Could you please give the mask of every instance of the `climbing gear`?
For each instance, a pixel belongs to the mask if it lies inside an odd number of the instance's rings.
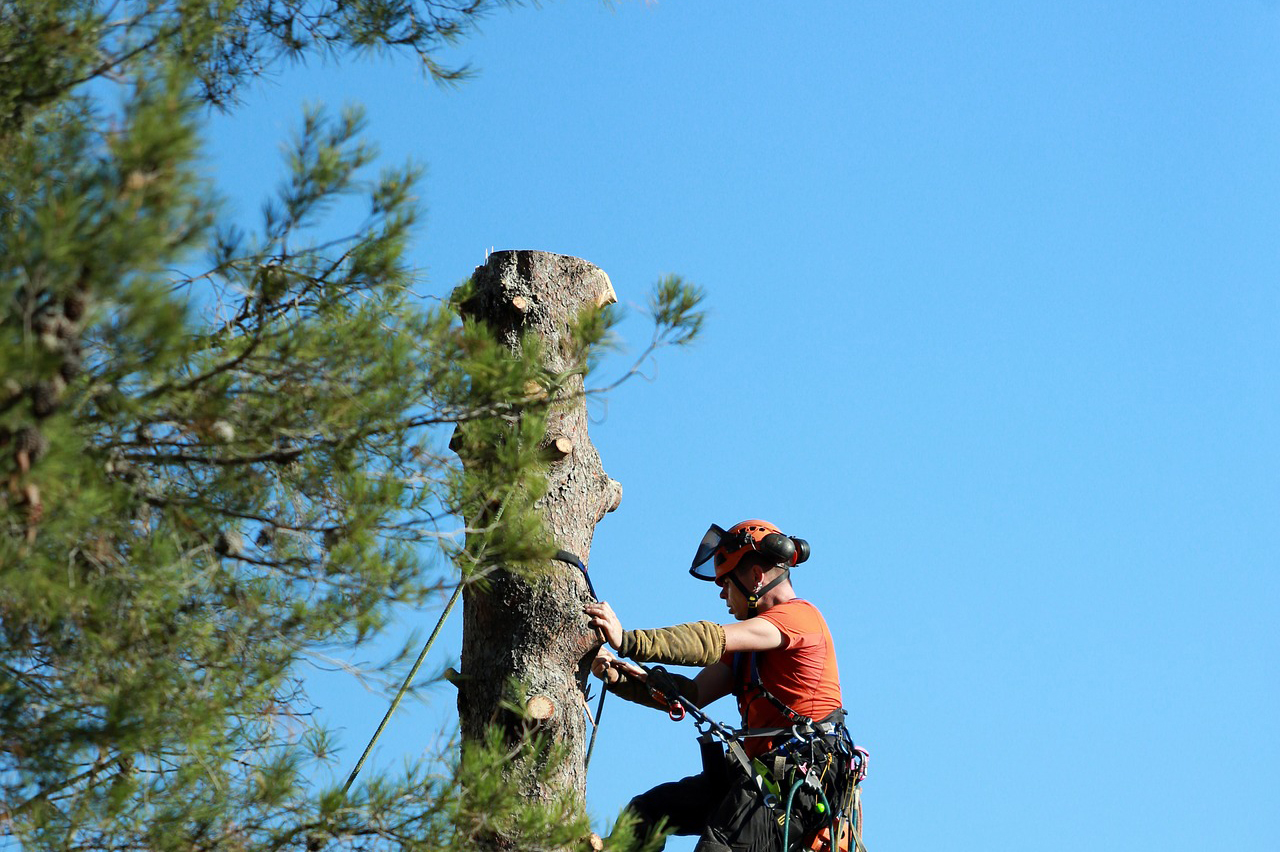
[[[809,747],[808,764],[811,768],[815,763],[812,747],[814,735],[827,739],[837,747],[835,753],[828,752],[820,781],[838,755],[844,777],[838,777],[833,797],[837,803],[833,820],[812,835],[808,849],[823,852],[849,852],[850,837],[861,850],[861,819],[860,784],[866,778],[869,755],[865,749],[855,745],[844,723],[846,711],[841,708],[816,724],[795,711],[765,687],[760,677],[757,652],[736,652],[732,659],[733,676],[732,691],[735,696],[749,692],[768,701],[791,723],[791,727],[747,729],[738,732],[744,738],[785,739],[756,759],[756,765],[780,783],[797,752]]]
[[[850,836],[861,851],[861,816],[859,786],[866,776],[868,751],[855,745],[845,724],[846,711],[841,708],[818,722],[798,714],[761,685],[753,651],[744,662],[762,696],[775,703],[791,725],[787,727],[752,729],[732,729],[708,718],[681,688],[688,679],[673,675],[660,666],[649,667],[647,684],[655,699],[665,704],[672,719],[679,721],[687,713],[694,718],[705,771],[718,774],[721,766],[738,769],[755,790],[765,807],[776,813],[777,823],[783,830],[783,852],[787,852],[797,796],[806,788],[811,792],[803,797],[806,813],[830,814],[816,827],[810,822],[805,848],[822,852],[849,852]],[[748,738],[763,738],[776,741],[772,748],[753,759],[748,757],[742,743]],[[742,653],[735,653],[735,682],[739,681]]]
[[[790,787],[785,806],[783,826],[783,837],[781,851],[786,852],[789,848],[789,839],[792,809],[796,794],[803,789],[811,787],[814,792],[821,798],[821,803],[814,808],[820,815],[831,810],[829,802],[819,783],[813,781],[807,776],[798,783],[793,783]]]
[[[465,582],[459,582],[455,587],[451,596],[430,635],[378,726],[343,786],[343,793],[347,793],[405,694],[441,631],[443,626],[461,595]],[[559,550],[555,555],[555,559],[578,567],[586,580],[589,591],[595,596],[585,567],[577,556],[565,550]],[[595,721],[597,728],[603,707],[603,689]],[[591,748],[594,744],[595,729],[587,750],[586,761],[590,760]],[[500,518],[504,506],[499,509],[498,518]]]
[[[582,695],[584,707],[588,721],[592,724],[592,729],[584,759],[584,775],[588,770],[602,716],[606,690],[602,688],[596,706],[594,716],[591,712],[590,701],[591,696],[589,687]]]
[[[698,706],[698,689],[694,680],[685,676],[670,672],[661,666],[655,666],[649,673],[646,685],[653,696],[661,696],[669,711],[677,713],[683,719],[683,706],[688,703]],[[677,701],[671,702],[668,696],[678,696]]]
[[[561,549],[556,552],[555,559],[574,566],[579,569],[586,583],[588,591],[592,599],[598,603],[599,599],[595,591],[586,566],[577,555],[569,551]],[[607,690],[602,687],[592,724],[592,729],[584,759],[584,775],[588,770],[600,724]]]
[[[571,565],[576,567],[581,571],[587,586],[588,591],[594,601],[600,602],[595,590],[585,565],[577,555],[566,550],[557,550],[554,559]]]
[[[869,755],[865,749],[854,746],[854,762],[851,771],[852,783],[847,783],[843,797],[839,800],[837,813],[840,817],[833,826],[824,824],[810,839],[807,848],[811,852],[867,852],[861,840],[863,829],[860,783],[866,778]]]
[[[588,770],[603,712],[605,697],[607,690],[602,688],[597,703],[594,718],[591,719],[592,723],[592,731],[585,754],[583,771],[585,775]]]
[[[452,609],[461,595],[464,583],[459,582],[430,635],[368,744],[349,775],[343,787],[344,794],[348,791],[404,695],[439,634]]]
[[[716,771],[717,751],[720,760],[737,769],[753,784],[766,808],[779,811],[781,791],[786,786],[789,798],[794,798],[798,786],[807,783],[823,796],[822,812],[832,812],[828,823],[838,837],[838,821],[851,819],[850,804],[854,798],[854,788],[866,777],[867,751],[855,746],[845,724],[845,710],[839,710],[819,722],[797,716],[801,720],[789,728],[735,730],[718,723],[681,695],[679,685],[664,668],[657,665],[649,670],[649,686],[655,696],[666,703],[672,719],[682,719],[686,713],[693,717],[706,770]],[[742,739],[749,737],[778,737],[787,733],[787,740],[752,760],[742,746]],[[788,801],[778,825],[790,825],[792,801]],[[830,788],[838,805],[834,810],[823,788]]]
[[[787,741],[756,758],[756,767],[780,789],[788,789],[786,805],[778,819],[783,829],[783,851],[790,848],[789,840],[797,793],[810,792],[802,799],[807,814],[806,849],[828,852],[848,852],[847,841],[840,847],[840,842],[860,820],[860,809],[854,810],[859,785],[865,776],[865,750],[855,746],[844,724],[845,710],[839,710],[821,722],[794,726]],[[827,817],[815,824],[815,815]],[[832,836],[838,840],[836,844],[831,843]],[[774,732],[761,731],[764,736]]]
[[[706,620],[662,628],[624,631],[618,654],[640,662],[648,662],[659,660],[671,664],[704,667],[720,661],[724,654],[726,640],[723,626]]]
[[[750,762],[735,732],[707,716],[690,700],[681,694],[679,682],[661,666],[648,668],[641,664],[640,668],[646,672],[648,686],[653,696],[667,707],[669,716],[674,721],[681,721],[687,713],[692,717],[701,736],[712,736],[721,743],[729,759],[749,777],[755,775]]]
[[[690,569],[691,576],[720,584],[726,581],[732,581],[748,602],[748,618],[757,615],[759,599],[789,577],[789,569],[807,560],[810,554],[810,547],[807,541],[785,535],[774,525],[762,520],[748,520],[737,523],[726,531],[713,523],[700,543]],[[758,553],[776,566],[787,569],[761,588],[751,591],[734,572],[746,555]],[[713,568],[703,567],[708,560],[712,560]]]
[[[746,719],[746,707],[757,698],[763,698],[769,702],[792,724],[807,721],[806,717],[797,713],[765,687],[760,676],[757,651],[749,652],[734,652],[731,658],[732,679],[731,684],[731,694],[739,698],[755,692],[742,703],[742,718]],[[743,676],[744,668],[748,676]]]
[[[607,681],[605,687],[609,691],[628,701],[668,712],[670,708],[666,701],[655,697],[655,690],[645,681],[630,677],[617,670],[617,680]],[[699,703],[697,687],[695,681],[682,675],[667,673],[676,683],[675,689],[683,696],[694,703]]]

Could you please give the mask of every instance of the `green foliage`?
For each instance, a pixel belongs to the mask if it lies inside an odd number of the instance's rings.
[[[485,14],[517,0],[241,0],[7,0],[0,11],[0,136],[21,127],[29,115],[89,82],[120,79],[164,53],[181,63],[181,72],[201,101],[223,107],[233,105],[244,82],[267,72],[282,59],[301,61],[309,56],[332,57],[347,53],[379,53],[392,50],[414,55],[426,76],[443,83],[454,83],[469,76],[469,68],[440,62],[438,50],[468,34]]]
[[[706,314],[699,309],[705,295],[701,289],[674,275],[668,275],[659,280],[650,298],[649,312],[655,324],[654,341],[680,346],[690,344],[701,331]]]
[[[586,315],[575,333],[576,362],[562,375],[542,368],[538,339],[524,340],[520,358],[446,303],[427,311],[410,293],[415,275],[404,260],[417,216],[412,165],[370,175],[376,152],[361,140],[361,114],[306,111],[287,159],[288,175],[254,227],[223,222],[198,160],[201,112],[282,53],[399,46],[417,52],[430,74],[452,77],[429,53],[493,3],[279,0],[128,2],[13,0],[0,6],[0,530],[0,823],[32,849],[302,848],[336,841],[348,848],[472,849],[491,819],[529,839],[528,848],[557,845],[583,830],[581,803],[555,800],[536,812],[502,773],[496,751],[470,751],[444,780],[417,766],[396,777],[372,774],[346,797],[313,781],[335,746],[311,721],[298,664],[317,651],[362,643],[384,626],[392,606],[421,603],[442,581],[431,560],[451,559],[466,580],[481,581],[493,564],[533,564],[551,551],[532,506],[544,487],[538,450],[549,406],[587,369],[616,317],[608,311]],[[684,343],[700,319],[691,290],[663,287],[659,342]],[[364,217],[343,230],[329,212],[362,198]],[[488,519],[459,542],[459,516]]]

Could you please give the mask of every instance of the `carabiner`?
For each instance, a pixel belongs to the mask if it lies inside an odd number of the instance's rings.
[[[668,714],[670,719],[677,722],[682,721],[686,714],[684,706],[678,701],[670,701],[668,704]]]

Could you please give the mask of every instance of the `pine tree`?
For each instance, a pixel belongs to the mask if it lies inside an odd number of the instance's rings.
[[[291,151],[289,174],[257,224],[224,222],[198,163],[200,125],[210,105],[231,109],[244,82],[287,55],[396,47],[416,53],[427,73],[449,81],[466,71],[439,65],[433,52],[495,3],[446,4],[401,0],[5,0],[0,5],[0,627],[0,827],[30,848],[162,849],[473,848],[493,835],[495,822],[529,848],[565,846],[587,831],[580,799],[570,791],[535,804],[499,770],[509,748],[537,750],[554,767],[555,743],[494,739],[451,764],[374,774],[345,795],[311,780],[335,747],[331,734],[312,726],[297,663],[319,647],[366,642],[384,627],[391,607],[425,602],[444,578],[432,565],[452,564],[467,583],[483,582],[495,565],[534,572],[553,548],[533,509],[546,466],[537,449],[551,405],[579,382],[616,317],[606,308],[589,312],[576,324],[568,366],[548,371],[532,336],[514,353],[483,324],[460,319],[453,300],[427,310],[411,294],[415,274],[404,259],[416,216],[412,166],[370,174],[376,152],[363,140],[360,112],[305,114]],[[694,289],[669,281],[655,302],[655,344],[685,342],[701,321]],[[343,197],[363,197],[367,216],[338,238],[324,211]],[[460,422],[484,463],[463,468],[445,444]],[[458,535],[462,517],[488,520]]]

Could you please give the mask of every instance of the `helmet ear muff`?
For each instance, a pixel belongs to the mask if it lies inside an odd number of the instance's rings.
[[[759,549],[769,557],[775,559],[780,564],[788,566],[794,566],[807,561],[811,552],[809,543],[805,540],[791,537],[776,533],[770,533],[759,541]]]
[[[758,560],[767,567],[791,568],[810,559],[810,546],[805,540],[785,535],[773,524],[760,520],[747,520],[734,525],[726,531],[713,523],[700,543],[689,572],[698,579],[719,582],[742,564],[744,559]]]
[[[793,540],[779,533],[770,533],[762,538],[759,543],[759,549],[766,555],[781,564],[791,566],[796,564],[797,549]]]

